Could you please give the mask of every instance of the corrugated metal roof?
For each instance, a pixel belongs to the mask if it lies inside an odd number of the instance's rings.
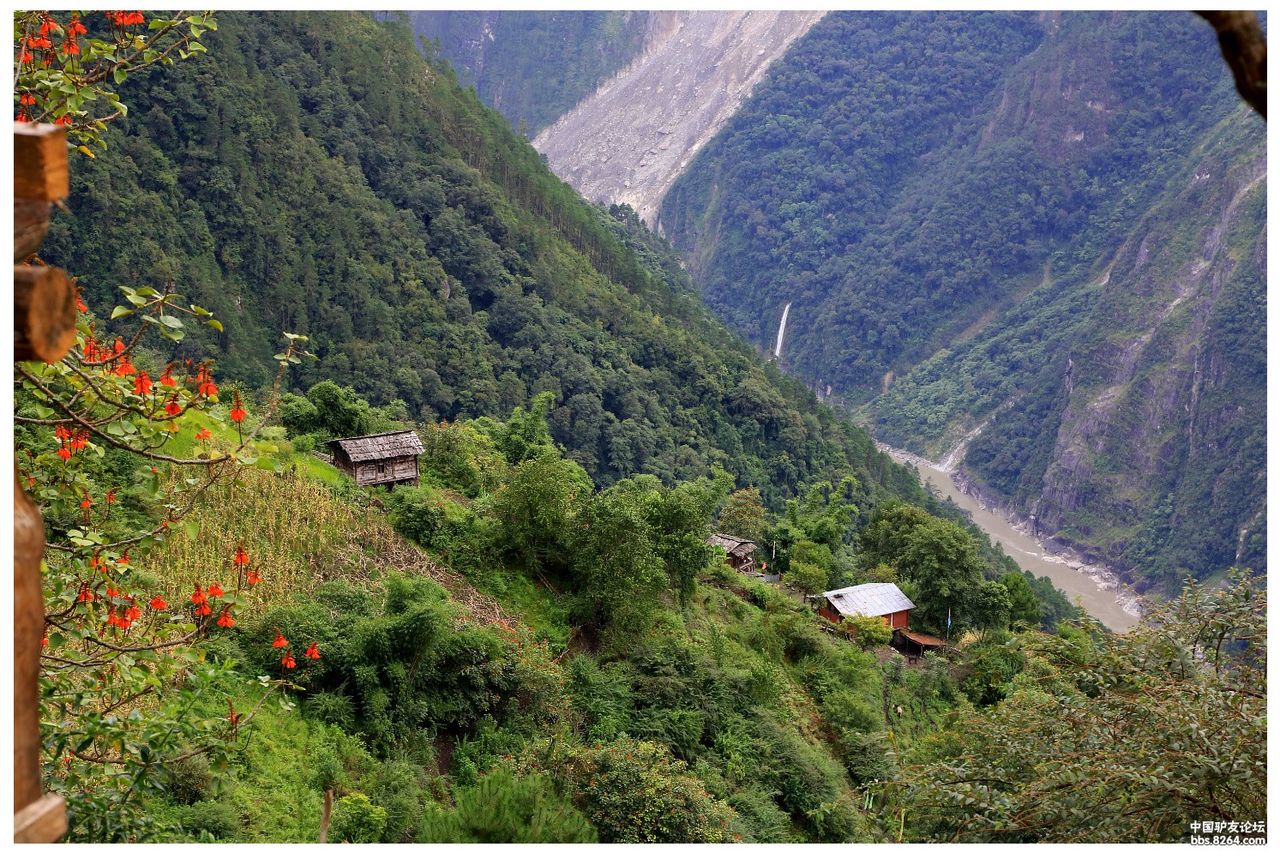
[[[331,445],[342,450],[353,463],[408,456],[415,456],[424,452],[424,448],[415,430],[402,430],[365,436],[333,440]]]
[[[869,583],[826,592],[822,594],[844,616],[881,616],[915,608],[915,606],[894,583]]]
[[[730,555],[741,557],[755,551],[758,547],[754,542],[736,536],[720,533],[714,533],[706,540],[709,544],[721,547]]]

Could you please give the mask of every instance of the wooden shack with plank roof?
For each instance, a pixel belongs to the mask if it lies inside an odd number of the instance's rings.
[[[335,439],[329,443],[334,465],[349,475],[359,486],[407,484],[417,485],[419,480],[418,456],[424,452],[424,447],[415,430],[398,430],[358,437]]]

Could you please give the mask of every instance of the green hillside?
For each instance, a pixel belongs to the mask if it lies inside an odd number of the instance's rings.
[[[710,305],[753,343],[771,347],[784,305],[792,301],[782,365],[869,420],[878,439],[937,457],[990,418],[963,465],[994,498],[1036,518],[1043,533],[1083,549],[1142,583],[1173,591],[1187,573],[1203,579],[1238,563],[1262,567],[1260,441],[1249,429],[1262,424],[1263,377],[1250,369],[1266,338],[1261,317],[1226,332],[1217,320],[1265,276],[1265,259],[1255,252],[1265,224],[1247,205],[1225,211],[1239,185],[1236,165],[1263,157],[1264,123],[1240,106],[1210,29],[1187,13],[891,14],[830,14],[789,52],[724,131],[702,151],[664,201],[663,230],[684,253]],[[1132,391],[1132,407],[1116,411],[1094,399],[1153,373],[1163,380]],[[1141,247],[1164,262],[1132,276],[1124,268]],[[1202,400],[1202,369],[1213,354],[1215,399]],[[1195,337],[1195,346],[1171,348],[1156,332]],[[1137,404],[1157,387],[1167,402],[1147,410]],[[1165,311],[1180,289],[1187,304],[1168,320]],[[1076,388],[1063,387],[1070,359]],[[1202,238],[1225,229],[1227,244]]]
[[[41,253],[79,276],[91,300],[112,301],[117,285],[173,282],[225,322],[225,335],[194,333],[183,345],[185,356],[215,355],[222,374],[258,385],[267,379],[280,330],[307,334],[319,360],[299,367],[288,382],[300,391],[329,378],[380,404],[403,401],[407,416],[431,420],[506,414],[541,391],[553,393],[552,432],[593,477],[605,483],[642,471],[670,480],[697,477],[718,465],[762,491],[774,507],[803,483],[855,473],[871,491],[918,492],[916,481],[876,452],[866,434],[836,420],[801,385],[761,362],[705,310],[670,250],[645,235],[635,218],[590,207],[545,168],[537,155],[500,117],[458,86],[447,65],[419,57],[408,28],[356,15],[227,15],[203,58],[125,86],[130,116],[112,128],[107,151],[75,170],[70,217],[59,218]]]

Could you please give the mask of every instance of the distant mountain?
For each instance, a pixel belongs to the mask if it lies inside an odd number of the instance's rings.
[[[530,136],[546,128],[642,51],[655,13],[636,11],[417,11],[406,13],[416,35],[438,43],[441,55],[453,65],[463,86],[474,86],[483,101],[503,114],[517,130]]]
[[[1232,313],[1265,283],[1265,125],[1240,106],[1211,30],[1190,14],[1180,13],[832,13],[794,44],[723,131],[703,149],[665,197],[660,218],[713,308],[761,349],[772,347],[784,306],[791,303],[782,364],[831,398],[861,410],[884,441],[936,455],[988,420],[992,422],[969,449],[965,469],[999,499],[1037,517],[1043,530],[1169,588],[1185,573],[1205,578],[1236,562],[1262,567],[1264,376],[1256,362],[1266,346],[1262,315]]]

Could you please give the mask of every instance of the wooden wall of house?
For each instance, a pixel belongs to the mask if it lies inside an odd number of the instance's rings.
[[[408,456],[387,460],[361,463],[355,467],[355,478],[358,485],[365,485],[394,482],[412,481],[416,482],[419,476],[416,456]]]

